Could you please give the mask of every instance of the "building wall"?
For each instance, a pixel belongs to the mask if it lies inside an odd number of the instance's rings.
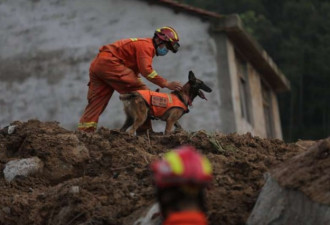
[[[252,99],[252,104],[253,112],[254,122],[253,126],[255,135],[262,137],[266,137],[266,127],[264,114],[263,105],[262,90],[261,85],[260,74],[254,69],[252,65],[250,65],[250,67],[249,74],[251,79],[250,80],[251,91]]]
[[[236,69],[232,65],[232,58],[228,52],[231,52],[232,47],[225,33],[215,33],[214,36],[216,42],[217,52],[218,78],[218,84],[217,88],[219,92],[220,99],[217,111],[218,111],[220,119],[219,130],[225,133],[231,133],[237,131],[235,115],[234,114],[234,106],[232,88],[233,83],[231,74],[233,69]]]
[[[43,0],[37,1],[18,0],[14,1],[0,1],[0,128],[15,120],[26,120],[34,118],[44,121],[59,121],[65,128],[74,129],[87,103],[86,97],[87,93],[88,71],[90,63],[97,53],[100,46],[122,38],[141,37],[151,37],[156,28],[166,25],[172,26],[178,30],[181,41],[181,50],[176,54],[169,53],[166,57],[155,57],[154,67],[161,75],[170,80],[178,80],[184,83],[188,80],[188,70],[194,71],[197,77],[205,81],[214,91],[210,94],[206,93],[207,102],[196,98],[193,109],[180,120],[183,127],[189,130],[222,130],[219,108],[220,102],[220,94],[218,89],[216,53],[215,41],[208,33],[209,23],[201,20],[197,17],[181,13],[176,13],[171,9],[134,0],[69,0]],[[118,94],[114,94],[106,110],[99,121],[100,125],[112,128],[120,128],[124,121],[122,105],[118,98]],[[164,123],[156,123],[156,130],[164,129]],[[145,80],[148,86],[155,90],[156,86]]]
[[[247,67],[248,83],[249,93],[247,97],[250,101],[248,103],[248,107],[251,114],[250,115],[251,117],[250,122],[242,116],[242,106],[241,102],[239,82],[240,82],[240,78],[238,74],[238,66],[236,57],[238,57],[238,52],[235,52],[235,48],[231,42],[227,39],[228,47],[227,45],[227,50],[229,65],[229,74],[231,82],[231,88],[226,89],[231,92],[233,105],[233,115],[235,116],[236,126],[236,131],[241,134],[249,132],[253,135],[258,136],[263,138],[267,138],[266,125],[265,114],[263,105],[262,86],[261,84],[262,76],[247,60]],[[282,134],[279,113],[277,98],[276,94],[273,90],[269,89],[270,93],[271,103],[271,111],[273,134],[273,138],[277,138],[282,139]]]
[[[274,121],[274,132],[275,138],[281,139],[283,138],[282,134],[282,130],[280,117],[278,101],[276,93],[272,92],[271,96],[272,102],[272,109]]]
[[[235,117],[236,125],[236,131],[239,133],[253,132],[251,125],[244,119],[242,118],[241,111],[241,102],[239,90],[239,79],[237,74],[238,72],[236,61],[235,49],[232,43],[228,40],[229,44],[228,53],[230,64],[229,62],[231,83],[232,89],[231,88],[233,107],[233,112]]]

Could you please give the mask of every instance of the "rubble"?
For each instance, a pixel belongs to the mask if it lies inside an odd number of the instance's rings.
[[[271,171],[266,183],[250,216],[247,225],[261,225],[301,224],[307,225],[320,224],[330,224],[330,138],[308,145],[307,151],[294,157]]]
[[[68,131],[55,122],[41,122],[33,119],[27,122],[16,122],[12,124],[16,126],[14,133],[10,135],[0,129],[0,138],[1,154],[0,167],[2,171],[7,163],[13,160],[20,160],[25,158],[38,157],[44,164],[42,171],[34,175],[15,179],[8,183],[4,178],[0,176],[0,209],[10,208],[10,215],[6,213],[0,213],[0,224],[12,225],[39,224],[119,224],[129,225],[137,221],[148,207],[152,206],[155,201],[155,194],[149,166],[152,161],[160,157],[167,151],[183,144],[192,144],[209,158],[213,166],[214,172],[213,184],[206,194],[207,199],[208,217],[210,225],[221,224],[232,225],[245,224],[251,212],[259,194],[265,182],[264,174],[305,150],[294,144],[288,144],[276,139],[270,140],[254,137],[250,134],[241,135],[235,134],[226,135],[216,132],[199,131],[195,132],[180,132],[168,135],[131,136],[126,133],[117,132],[101,127],[96,133],[90,134]]]
[[[8,182],[12,181],[16,176],[27,176],[32,175],[42,170],[43,166],[43,162],[37,157],[32,157],[30,158],[13,160],[6,163],[5,168],[3,171],[4,177]]]

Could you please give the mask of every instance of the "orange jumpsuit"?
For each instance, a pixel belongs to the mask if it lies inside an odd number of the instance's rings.
[[[153,83],[163,88],[167,81],[159,75],[152,67],[152,60],[155,55],[155,49],[153,43],[152,38],[131,38],[117,41],[115,43],[103,46],[99,49],[99,53],[91,64],[89,72],[90,80],[88,84],[89,88],[87,97],[88,103],[78,125],[78,130],[90,131],[94,131],[97,127],[99,117],[106,107],[115,89],[118,93],[126,93],[138,90],[147,90],[148,88],[141,80],[139,73]]]
[[[163,225],[207,225],[208,223],[206,217],[202,212],[194,211],[185,211],[183,212],[178,212],[170,214],[166,220],[164,221]]]

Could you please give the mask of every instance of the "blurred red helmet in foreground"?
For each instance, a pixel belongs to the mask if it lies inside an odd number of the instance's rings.
[[[203,186],[208,184],[212,179],[212,168],[210,163],[208,159],[204,156],[198,153],[193,146],[182,146],[165,154],[162,160],[155,161],[151,166],[154,176],[155,182],[157,187],[168,187],[186,185],[199,185]]]

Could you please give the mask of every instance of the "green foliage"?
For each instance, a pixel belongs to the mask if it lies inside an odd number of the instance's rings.
[[[280,108],[284,138],[288,141],[294,141],[298,139],[317,139],[324,138],[330,135],[330,23],[330,2],[323,0],[227,0],[179,0],[181,2],[193,5],[223,14],[239,13],[244,24],[245,29],[254,36],[271,56],[291,82],[292,89],[290,93],[286,93],[279,96]]]

